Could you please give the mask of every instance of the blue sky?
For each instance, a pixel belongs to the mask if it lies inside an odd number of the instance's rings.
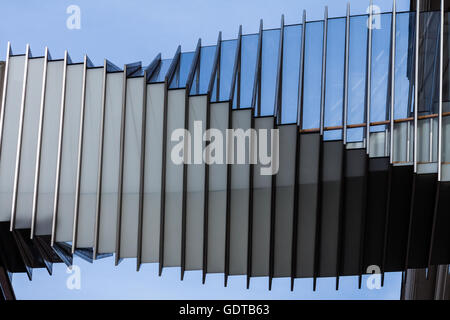
[[[100,65],[105,57],[120,66],[126,63],[138,61],[148,64],[156,54],[161,53],[164,58],[171,58],[179,43],[184,51],[194,50],[199,37],[204,45],[215,44],[219,30],[223,32],[223,39],[236,38],[239,24],[243,25],[243,33],[257,32],[260,18],[264,19],[264,28],[279,27],[281,14],[285,14],[285,22],[289,24],[301,22],[302,10],[307,9],[308,20],[322,19],[324,5],[329,5],[329,16],[345,16],[347,0],[229,0],[225,1],[211,0],[193,0],[189,1],[173,0],[158,1],[138,0],[120,1],[116,0],[78,1],[49,0],[45,1],[29,0],[1,1],[0,8],[2,15],[0,22],[0,59],[4,59],[7,41],[11,41],[14,53],[23,53],[28,42],[35,57],[43,54],[45,46],[49,47],[53,58],[63,58],[64,49],[68,49],[73,61],[81,61],[86,52],[96,65]],[[272,292],[267,290],[267,278],[253,279],[250,290],[245,290],[245,277],[232,277],[227,288],[223,288],[223,275],[208,275],[206,286],[201,284],[201,273],[189,272],[182,283],[179,279],[179,269],[166,269],[160,279],[157,275],[157,265],[144,265],[139,273],[135,271],[135,260],[124,261],[119,267],[114,268],[112,259],[97,261],[91,265],[77,258],[74,262],[81,267],[81,290],[70,290],[65,287],[68,276],[64,264],[54,265],[54,275],[50,278],[45,270],[35,270],[33,283],[28,281],[25,274],[15,275],[13,281],[17,297],[27,299],[37,298],[70,299],[110,298],[123,299],[266,299],[398,299],[400,292],[400,274],[387,275],[386,286],[380,290],[358,289],[356,277],[342,278],[340,292],[335,292],[335,279],[319,279],[317,292],[312,292],[312,279],[297,280],[295,292],[289,292],[289,279],[275,279]],[[69,30],[66,26],[67,15],[66,8],[73,3],[81,8],[81,30]],[[366,12],[369,1],[351,0],[351,14],[361,14]],[[392,0],[375,0],[374,4],[379,5],[382,11],[391,11]],[[401,11],[409,9],[409,0],[397,0],[397,9]]]

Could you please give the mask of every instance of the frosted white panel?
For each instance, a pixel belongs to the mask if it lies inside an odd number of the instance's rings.
[[[407,147],[408,125],[405,121],[404,123],[401,123],[395,124],[394,129],[394,139],[393,144],[394,148],[393,159],[394,162],[406,162],[407,160]],[[412,161],[412,158],[408,159]]]
[[[187,182],[186,223],[186,270],[201,270],[203,265],[203,234],[205,185],[205,165],[203,161],[203,151],[205,144],[202,137],[206,124],[207,96],[196,96],[189,98],[189,124],[188,129],[192,136],[191,151],[191,164],[187,168]],[[198,122],[195,127],[194,122]]]
[[[142,263],[159,262],[160,225],[161,203],[161,182],[162,160],[163,132],[164,102],[164,83],[147,85],[146,136],[144,179],[144,202],[142,226]]]
[[[313,273],[314,258],[315,240],[316,216],[317,207],[319,162],[320,138],[320,134],[303,134],[300,136],[299,191],[298,197],[299,205],[298,223],[297,244],[297,269],[296,271],[297,277],[312,277]]]
[[[119,177],[120,139],[120,131],[122,104],[123,87],[123,72],[107,74],[106,85],[105,115],[104,128],[102,175],[102,181],[101,204],[99,222],[99,234],[98,253],[111,253],[115,251],[116,238],[117,216],[118,183]]]
[[[268,276],[269,272],[270,240],[270,230],[271,204],[272,176],[265,175],[261,175],[262,166],[259,161],[253,168],[254,172],[253,191],[253,218],[252,241],[252,276]],[[258,144],[262,143],[266,143],[269,156],[270,155],[271,139],[270,129],[273,129],[274,117],[255,118],[255,130],[267,129],[268,131],[266,142],[261,141],[262,136],[258,134]]]
[[[418,158],[418,162],[433,162],[437,161],[437,142],[438,138],[437,131],[437,118],[431,120],[432,124],[430,123],[430,119],[424,119],[418,121],[418,152],[417,156]],[[431,160],[430,157],[430,132],[432,133],[431,152]],[[430,129],[430,125],[432,126]]]
[[[74,198],[76,186],[77,163],[78,155],[78,146],[82,89],[83,83],[83,64],[67,65],[66,84],[65,109],[64,113],[63,134],[61,161],[61,170],[60,181],[59,198],[56,222],[56,242],[65,242],[72,241],[74,205]]]
[[[63,78],[64,61],[49,61],[47,68],[47,77],[45,95],[45,103],[43,124],[40,167],[40,173],[39,180],[35,231],[36,235],[47,235],[51,234],[56,173],[56,169],[58,146],[59,124],[61,105],[62,86]]]
[[[0,170],[0,221],[9,221],[11,217],[12,194],[13,190],[15,163],[16,154],[20,112],[24,75],[25,56],[14,56],[9,58],[9,66],[7,82],[6,99],[5,104],[3,129],[1,145]]]
[[[137,243],[139,208],[140,161],[141,151],[142,119],[144,82],[142,78],[129,78],[127,82],[125,130],[123,174],[123,199],[121,217],[121,225],[120,258],[128,258],[137,256]]]
[[[227,165],[224,163],[214,163],[209,166],[209,190],[208,195],[209,199],[208,214],[208,237],[207,241],[208,245],[207,254],[207,273],[217,273],[224,272],[225,256],[225,246],[226,214],[227,180]],[[226,129],[228,128],[229,112],[229,103],[212,103],[210,106],[211,110],[210,127],[217,129],[222,133],[222,137],[226,137]],[[226,150],[225,141],[223,141],[223,154],[225,159]]]
[[[231,171],[230,227],[230,275],[241,275],[247,273],[248,233],[249,194],[249,176],[250,172],[249,157],[249,135],[246,139],[245,156],[246,160],[245,164],[233,164]],[[251,126],[251,110],[238,110],[232,112],[232,127],[235,129],[242,129],[246,132]],[[236,162],[237,151],[237,144],[235,143],[234,153]],[[229,144],[229,149],[232,149]]]
[[[176,165],[171,158],[172,148],[181,142],[177,141],[171,142],[171,136],[174,130],[179,129],[184,129],[185,105],[185,89],[180,90],[168,90],[168,97],[167,120],[167,138],[166,179],[165,202],[164,248],[164,266],[171,267],[176,266],[180,266],[181,252],[182,211],[183,172],[183,164]]]
[[[77,240],[76,248],[88,248],[94,246],[94,236],[96,208],[97,181],[98,175],[98,161],[100,146],[100,128],[103,90],[103,68],[87,69],[84,120],[82,154],[82,161],[80,181],[79,207],[78,212]]]
[[[386,131],[383,131],[379,132],[371,132],[370,135],[370,157],[381,157],[388,156],[388,153],[385,151],[389,150],[389,135],[386,140]],[[387,150],[386,148],[386,141],[387,143]]]
[[[20,229],[30,228],[31,226],[34,179],[36,160],[36,155],[40,108],[42,91],[44,66],[45,62],[45,58],[38,58],[36,59],[30,59],[28,63],[28,69],[24,116],[22,142],[17,200],[15,228]]]
[[[294,196],[295,174],[296,159],[295,150],[296,152],[297,129],[296,125],[279,126],[279,139],[280,143],[279,154],[279,170],[276,179],[276,201],[275,224],[274,268],[274,277],[291,277],[292,250],[293,218]]]

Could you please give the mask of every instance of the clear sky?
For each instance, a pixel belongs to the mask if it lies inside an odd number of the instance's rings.
[[[176,0],[121,0],[45,0],[16,0],[0,2],[0,60],[5,58],[7,40],[11,42],[14,53],[23,53],[28,42],[34,56],[43,55],[44,47],[48,46],[53,58],[63,58],[64,49],[68,49],[73,61],[81,61],[85,52],[96,65],[100,65],[105,57],[120,66],[126,63],[141,61],[146,65],[160,52],[164,58],[171,58],[180,43],[184,52],[193,50],[200,37],[203,45],[215,44],[219,30],[223,32],[223,39],[236,38],[239,24],[243,25],[243,33],[257,32],[260,18],[264,19],[264,28],[279,28],[281,14],[285,14],[285,22],[289,24],[301,22],[302,10],[307,10],[308,20],[322,19],[324,5],[329,6],[329,16],[345,16],[347,0],[192,0],[188,1]],[[357,277],[341,278],[341,291],[335,292],[335,279],[319,279],[317,292],[312,292],[312,279],[297,280],[295,292],[290,292],[289,279],[275,279],[272,292],[267,291],[267,278],[252,279],[251,290],[245,290],[245,277],[231,277],[228,288],[223,288],[223,275],[208,275],[206,285],[201,285],[201,272],[188,272],[183,282],[179,281],[180,269],[165,269],[162,278],[157,277],[157,265],[144,265],[139,273],[135,271],[135,259],[125,261],[115,269],[111,258],[95,262],[91,265],[75,257],[75,263],[81,267],[81,290],[68,290],[65,283],[69,276],[63,264],[54,265],[54,276],[49,277],[45,270],[35,270],[33,282],[28,281],[25,274],[14,275],[13,283],[18,298],[88,299],[95,298],[137,299],[141,298],[156,299],[366,299],[398,299],[400,294],[400,274],[387,274],[385,287],[379,290],[357,289]],[[67,14],[65,9],[73,3],[81,8],[81,29],[72,31],[66,27]],[[370,0],[351,0],[351,15],[365,13]],[[392,11],[392,0],[373,0],[384,11]],[[397,11],[409,10],[409,0],[397,0]]]

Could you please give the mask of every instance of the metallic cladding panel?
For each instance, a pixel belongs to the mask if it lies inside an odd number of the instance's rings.
[[[83,64],[67,65],[67,71],[65,105],[61,162],[61,173],[60,180],[59,199],[57,213],[56,237],[55,241],[60,242],[68,242],[72,241],[73,225],[73,218],[75,199],[78,149],[78,145],[80,121],[80,112],[83,81]]]
[[[259,161],[253,168],[254,172],[253,193],[253,212],[252,247],[252,270],[251,275],[254,277],[269,275],[269,263],[270,241],[270,237],[267,236],[270,234],[270,225],[272,181],[272,176],[261,175],[261,170],[262,166]],[[273,129],[274,121],[273,117],[255,118],[255,130],[266,129],[268,130]],[[271,145],[270,140],[272,135],[268,135],[267,142],[268,149]],[[257,138],[259,139],[258,143],[261,143],[261,135]]]
[[[429,260],[429,265],[448,265],[450,262],[450,233],[448,232],[450,225],[450,182],[439,182],[438,188],[437,203],[435,209],[435,214],[431,248]]]
[[[386,221],[385,221],[387,206],[389,157],[382,157],[380,158],[370,158],[367,185],[367,201],[364,238],[364,249],[363,271],[365,271],[368,266],[373,265],[382,266],[383,255],[384,237]]]
[[[245,164],[235,164],[231,166],[230,219],[230,275],[245,275],[247,272],[247,258],[248,230],[249,186],[249,174],[250,166],[247,160]],[[232,127],[236,129],[242,129],[245,131],[251,128],[251,109],[237,110],[232,112]],[[249,160],[249,148],[245,149],[245,157]],[[234,154],[237,155],[237,148],[235,143]],[[249,143],[250,139],[246,139],[246,145]],[[229,143],[228,147],[231,151],[231,146]]]
[[[413,165],[405,165],[403,166],[391,166],[390,171],[390,193],[388,205],[388,218],[386,234],[384,271],[387,272],[400,270],[403,268],[406,256],[411,199],[413,174]]]
[[[361,247],[361,242],[362,224],[364,217],[366,203],[364,199],[365,195],[365,190],[367,171],[367,157],[365,149],[347,149],[345,157],[345,191],[343,221],[342,225],[343,229],[341,266],[341,275],[355,275],[359,273],[359,263]]]
[[[161,180],[162,160],[161,156],[163,143],[163,130],[164,96],[164,84],[151,84],[147,86],[147,111],[146,140],[145,157],[146,161],[144,169],[145,171],[144,175],[145,179],[144,184],[144,201],[142,245],[142,262],[158,262],[159,256],[160,222],[161,198]]]
[[[120,244],[120,258],[132,258],[137,256],[137,242],[139,205],[140,158],[141,152],[141,139],[143,96],[144,84],[141,77],[127,79],[126,104],[126,116],[124,148],[123,198],[120,235],[121,239]]]
[[[99,236],[98,253],[111,253],[115,251],[116,235],[117,213],[118,182],[119,172],[119,160],[120,152],[119,148],[120,142],[120,129],[122,101],[122,91],[124,73],[107,73],[106,88],[105,114],[104,131],[103,160],[102,177],[101,209],[100,211]]]
[[[202,270],[203,262],[203,248],[204,198],[206,195],[204,188],[205,165],[203,161],[203,151],[205,143],[199,133],[202,133],[205,128],[206,120],[207,96],[197,96],[193,97],[189,97],[189,118],[188,129],[192,136],[191,145],[191,158],[192,164],[187,167],[186,220],[186,270]],[[201,121],[202,132],[197,132],[194,128],[194,121]],[[195,160],[196,155],[201,156],[200,165]],[[197,147],[202,149],[196,149]]]
[[[80,190],[78,214],[77,241],[76,248],[92,248],[94,244],[96,204],[97,183],[98,171],[98,161],[100,146],[100,129],[102,102],[103,86],[103,68],[96,68],[94,69],[87,69],[85,105],[83,137],[81,174],[80,181]]]
[[[9,59],[9,67],[7,78],[7,82],[6,99],[4,113],[4,121],[1,144],[0,175],[0,221],[9,221],[11,217],[11,209],[13,188],[14,178],[15,160],[17,145],[17,140],[19,125],[20,107],[22,96],[22,90],[24,78],[25,56],[11,56]]]
[[[184,129],[185,105],[185,89],[168,90],[167,123],[167,147],[166,170],[165,210],[164,237],[164,267],[173,267],[181,265],[181,241],[182,219],[182,205],[183,183],[183,164],[177,165],[171,159],[172,148],[180,142],[171,140],[171,136],[175,129]]]
[[[301,278],[313,276],[315,241],[316,218],[318,190],[320,142],[321,136],[318,134],[304,134],[300,135],[300,146],[299,195],[298,193],[299,208],[298,225],[294,227],[298,227],[297,248],[297,270],[296,275]]]
[[[37,59],[30,59],[28,63],[27,86],[25,96],[25,101],[24,120],[20,161],[20,167],[18,184],[17,205],[16,209],[15,228],[20,229],[27,229],[31,227],[34,175],[36,163],[36,152],[38,132],[40,107],[42,91],[44,64],[46,63],[45,58],[39,58]]]
[[[426,268],[428,265],[428,258],[430,246],[431,234],[433,219],[433,213],[435,208],[435,204],[437,185],[437,173],[432,173],[428,174],[415,174],[414,176],[412,202],[409,230],[407,261],[407,268]]]
[[[39,182],[37,201],[36,226],[35,235],[47,235],[51,234],[53,214],[53,203],[54,199],[58,145],[59,126],[57,125],[59,121],[61,109],[61,101],[63,77],[64,61],[48,61],[46,89],[45,94],[45,109],[43,123],[42,140]]]
[[[320,245],[320,260],[319,273],[321,277],[332,277],[337,275],[336,265],[338,260],[339,224],[339,218],[341,206],[342,182],[342,167],[344,148],[342,141],[326,141],[323,145],[322,190],[321,234]]]
[[[208,241],[207,264],[207,273],[219,273],[224,272],[225,258],[225,241],[226,219],[227,185],[227,165],[215,163],[210,165],[209,170],[209,188],[208,195],[209,199],[208,218]],[[229,109],[229,102],[222,103],[211,103],[211,118],[210,127],[220,130],[223,137],[227,136],[225,131],[228,127]],[[226,146],[224,141],[223,155],[226,155]]]
[[[294,195],[296,156],[295,148],[298,128],[296,124],[294,125],[284,125],[278,127],[280,144],[279,155],[279,171],[277,175],[276,182],[275,234],[274,251],[274,277],[291,277],[292,247],[292,238],[293,228],[292,224],[293,218]]]

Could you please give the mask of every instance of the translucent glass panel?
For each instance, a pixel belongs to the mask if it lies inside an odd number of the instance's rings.
[[[25,56],[12,56],[9,60],[9,67],[7,80],[6,99],[4,108],[4,119],[1,145],[0,172],[0,221],[9,221],[11,217],[11,211],[12,197],[14,178],[15,162],[17,147],[17,139],[19,126],[20,108],[21,104],[24,75]]]
[[[227,164],[214,162],[209,166],[208,219],[208,224],[207,273],[215,273],[224,272],[225,256],[225,235],[226,217],[227,195]],[[222,103],[214,103],[210,105],[211,110],[210,127],[219,130],[224,138],[226,135],[226,129],[228,128],[229,110],[230,106],[228,102]],[[222,155],[226,155],[226,146],[223,142]],[[221,146],[217,142],[217,149]]]
[[[34,180],[36,161],[36,151],[38,132],[40,109],[42,90],[44,65],[46,62],[44,58],[38,58],[36,59],[30,59],[28,63],[27,86],[25,96],[25,103],[20,162],[19,180],[18,181],[16,215],[15,227],[19,229],[31,228],[31,220],[33,196]]]
[[[443,112],[446,113],[450,112],[450,74],[449,70],[450,54],[450,37],[449,26],[450,14],[445,12],[444,21],[444,26],[445,30],[444,37],[444,61],[443,68],[444,66],[443,89]],[[442,161],[446,163],[450,163],[450,117],[443,117],[443,129],[442,152]],[[445,177],[445,181],[450,181],[450,170],[445,170],[446,174],[442,176]],[[449,168],[449,164],[445,164],[444,168]]]
[[[343,124],[343,109],[344,87],[345,48],[346,18],[340,18],[338,19],[330,19],[328,22],[326,64],[326,76],[325,99],[325,106],[324,123],[325,127],[339,126]],[[334,130],[332,131],[325,131],[324,136],[324,140],[336,140],[342,138],[342,130]]]
[[[251,107],[253,90],[254,81],[258,47],[258,34],[253,34],[251,35],[243,35],[242,38],[241,48],[241,52],[240,89],[240,104],[238,107],[244,108],[247,107]],[[235,85],[239,85],[239,81],[237,81]]]
[[[252,276],[267,276],[269,273],[270,249],[270,234],[271,204],[272,182],[272,176],[261,175],[262,164],[258,162],[253,168],[253,173],[254,177],[253,184],[253,202],[252,247]],[[274,122],[272,117],[255,118],[255,130],[264,129],[269,130],[273,128]],[[258,136],[258,144],[266,143],[269,153],[271,146],[271,136],[269,132],[265,140],[263,140],[263,135]],[[254,146],[256,149],[258,146]]]
[[[437,113],[438,109],[439,93],[439,55],[440,23],[440,12],[424,12],[420,14],[420,28],[419,37],[420,41],[419,52],[419,82],[418,86],[419,92],[418,111],[420,115],[423,114]]]
[[[74,207],[75,201],[76,180],[77,172],[78,145],[80,122],[80,112],[83,81],[83,64],[75,64],[67,66],[66,85],[65,106],[63,124],[63,134],[61,158],[61,162],[57,213],[56,220],[56,236],[55,240],[58,242],[67,242],[72,241]]]
[[[220,61],[220,65],[219,92],[219,101],[227,101],[230,95],[231,85],[235,60],[237,45],[237,40],[226,40],[221,43]],[[213,99],[212,101],[217,101]]]
[[[202,47],[200,51],[200,58],[199,63],[196,68],[190,93],[191,95],[200,94],[206,94],[207,92],[210,79],[214,62],[214,58],[216,50],[216,46],[209,46],[205,47]]]
[[[162,160],[163,134],[164,98],[164,84],[152,84],[147,86],[146,141],[145,153],[144,182],[144,204],[142,232],[142,262],[158,262],[159,258],[160,225],[161,205],[161,182]]]
[[[390,80],[391,38],[392,38],[391,33],[392,14],[388,13],[382,14],[375,14],[373,19],[377,22],[372,30],[372,54],[371,83],[371,100],[370,121],[375,122],[387,120],[390,118],[389,113],[389,99],[390,95],[388,91],[390,88],[389,84]],[[377,126],[375,127],[371,127],[371,132],[385,130],[386,126]]]
[[[399,13],[396,17],[396,33],[395,37],[396,42],[395,53],[395,86],[394,119],[404,119],[411,116],[414,108],[414,74],[415,38],[415,13]],[[412,122],[408,123],[396,123],[394,127],[394,149],[393,160],[397,162],[404,162],[412,160],[413,144],[413,131]],[[407,154],[409,151],[409,158]]]
[[[187,52],[185,53],[181,53],[180,56],[175,72],[170,83],[169,89],[170,88],[182,88],[186,86],[186,81],[190,70],[194,55],[194,52]]]
[[[117,218],[118,185],[119,177],[120,141],[120,133],[123,90],[123,72],[108,73],[106,80],[106,90],[103,147],[102,172],[101,184],[102,184],[100,209],[99,226],[98,253],[111,253],[115,251],[116,238]]]
[[[141,175],[140,170],[141,145],[142,133],[142,121],[144,78],[140,77],[138,78],[131,78],[127,79],[126,105],[124,149],[122,202],[120,244],[120,258],[136,257],[137,253],[137,240],[139,207],[139,188]]]
[[[165,79],[165,77],[170,66],[172,62],[172,59],[163,59],[165,60],[161,60],[157,68],[152,75],[150,79],[151,84],[152,83],[163,82]]]
[[[85,104],[83,130],[83,138],[80,179],[80,189],[78,215],[77,238],[76,248],[89,248],[94,246],[94,240],[96,209],[97,183],[98,179],[98,161],[100,146],[100,125],[102,114],[103,78],[103,68],[87,69],[86,82]]]
[[[414,51],[415,43],[414,39],[415,33],[415,13],[399,13],[396,17],[396,42],[395,65],[395,94],[394,119],[398,119],[407,118],[413,109],[414,95],[414,74],[413,70],[414,66]]]
[[[283,57],[282,80],[282,102],[281,123],[297,123],[297,113],[299,93],[300,65],[302,37],[302,25],[293,25],[284,27]]]
[[[43,120],[40,168],[37,202],[36,224],[35,231],[36,235],[47,235],[51,234],[55,185],[58,146],[59,126],[63,77],[64,61],[49,61],[47,68],[47,75],[45,95],[44,116]]]
[[[185,89],[181,90],[170,90],[168,94],[167,119],[167,138],[166,145],[167,151],[165,179],[166,179],[165,200],[164,242],[164,267],[180,266],[181,250],[182,211],[183,179],[183,165],[175,163],[172,159],[172,152],[178,152],[173,148],[181,142],[175,138],[173,142],[171,137],[174,130],[184,128],[185,114]],[[184,154],[180,155],[184,158]]]
[[[319,128],[320,124],[320,113],[321,91],[322,60],[323,50],[323,21],[319,21],[317,22],[310,22],[306,24],[305,53],[304,78],[303,107],[303,118],[302,129]]]
[[[349,62],[348,95],[348,125],[365,123],[365,109],[367,66],[367,48],[368,32],[367,23],[368,17],[366,15],[362,16],[350,17]],[[347,136],[348,142],[358,142],[363,140],[364,136],[364,128],[352,128],[347,130]]]
[[[419,116],[427,114],[438,113],[439,109],[439,73],[440,63],[439,59],[440,47],[440,12],[423,12],[420,16],[420,28],[419,37],[420,41],[419,52],[419,67],[418,71],[419,81],[418,87],[419,91],[418,106]],[[437,119],[424,119],[418,121],[418,162],[435,162],[437,159]]]
[[[273,30],[267,30],[263,31],[262,38],[261,72],[261,115],[274,115],[275,109],[274,110],[276,90],[278,60],[280,41],[280,29],[275,29]]]
[[[280,143],[279,156],[279,170],[276,181],[275,243],[274,260],[274,277],[289,277],[291,274],[292,250],[292,239],[293,229],[292,225],[293,219],[294,197],[296,157],[297,124],[293,125],[279,126],[279,138],[282,143]]]
[[[247,273],[247,255],[248,233],[248,219],[249,197],[249,176],[250,172],[249,157],[249,151],[250,136],[245,138],[246,143],[245,154],[246,164],[236,164],[238,145],[235,141],[234,146],[230,145],[227,147],[231,150],[234,150],[234,164],[231,168],[230,223],[230,275],[242,275]],[[242,129],[245,131],[251,127],[251,109],[232,111],[232,127],[235,129]]]
[[[191,165],[187,166],[186,203],[186,270],[201,270],[203,265],[203,235],[205,188],[205,165],[203,161],[203,151],[206,143],[201,138],[205,129],[207,106],[207,96],[189,97],[189,120],[188,129],[192,136],[191,147]]]

